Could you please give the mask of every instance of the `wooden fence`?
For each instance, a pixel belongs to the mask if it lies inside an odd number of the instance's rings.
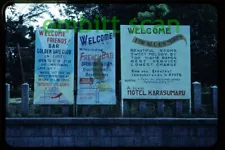
[[[179,117],[180,113],[181,115],[183,111],[183,102],[185,101],[189,101],[189,109],[188,107],[189,114],[196,114],[201,113],[203,105],[202,104],[202,88],[201,83],[197,82],[193,82],[192,85],[192,92],[191,90],[192,95],[190,100],[176,100],[175,103],[175,116]],[[128,108],[129,104],[130,101],[134,102],[135,101],[140,103],[137,103],[139,109],[138,110],[140,114],[144,114],[146,113],[148,109],[147,104],[150,100],[122,100],[121,97],[121,82],[119,82],[119,87],[120,87],[117,93],[117,105],[116,103],[117,108],[113,111],[116,111],[117,113],[116,117],[124,117],[124,113],[128,111],[129,107]],[[21,116],[25,117],[29,115],[30,111],[30,107],[35,107],[35,105],[31,104],[29,104],[29,84],[25,83],[23,84],[22,85],[22,93],[21,91],[22,96],[20,106],[21,112]],[[212,108],[212,114],[217,116],[218,108],[218,88],[216,85],[210,87],[210,99],[211,103],[210,107]],[[156,100],[156,112],[158,116],[162,116],[164,113],[164,106],[165,100]],[[40,116],[50,116],[52,110],[50,109],[54,106],[48,105],[40,105]],[[5,83],[6,95],[6,115],[8,116],[9,109],[10,95],[10,84]],[[69,115],[71,106],[67,105],[60,105],[57,107],[61,107],[61,110],[64,117],[70,116]],[[72,113],[74,117],[79,117],[78,107],[75,103],[72,108]],[[105,106],[99,106],[100,110],[100,113],[104,115],[109,107],[105,107],[108,105],[103,105]],[[88,112],[89,107],[92,107],[90,105],[86,107],[83,107],[82,111],[87,112]],[[169,101],[171,100],[167,100],[165,101]]]

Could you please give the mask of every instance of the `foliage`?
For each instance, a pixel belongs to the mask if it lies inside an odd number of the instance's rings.
[[[16,13],[15,14],[15,9],[14,5],[10,6],[8,8],[14,16],[8,16],[7,15],[5,24],[6,36],[6,50],[5,48],[6,56],[6,66],[7,70],[6,71],[11,75],[7,78],[6,82],[12,81],[12,85],[10,86],[13,86],[15,90],[18,90],[18,88],[22,82],[21,81],[21,69],[18,52],[17,45],[18,43],[20,47],[28,47],[28,49],[24,48],[21,48],[21,54],[23,66],[27,78],[26,82],[30,76],[33,76],[34,59],[34,50],[35,38],[34,27],[32,26],[28,26],[30,21],[35,22],[37,17],[43,17],[40,15],[48,11],[46,5],[42,4],[32,4],[29,10],[31,12],[29,13],[23,14],[22,12]],[[19,92],[14,91],[17,93]]]
[[[168,5],[164,4],[153,4],[155,5],[150,4],[148,5],[149,9],[150,10],[143,12],[138,12],[137,19],[141,20],[142,21],[146,19],[150,19],[154,20],[159,19],[167,15],[170,11]]]
[[[212,5],[208,4],[191,4],[187,5],[177,4],[169,4],[171,10],[168,14],[164,19],[171,19],[175,18],[179,21],[181,25],[190,25],[191,33],[191,63],[192,81],[197,81],[208,85],[213,84],[218,84],[217,76],[217,68],[218,58],[217,54],[218,34],[217,22],[218,24],[217,12],[216,8]]]

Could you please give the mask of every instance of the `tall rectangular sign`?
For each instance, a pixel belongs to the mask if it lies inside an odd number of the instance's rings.
[[[77,91],[77,104],[82,105],[88,104],[91,105],[105,104],[109,105],[112,104],[116,104],[115,81],[116,83],[115,76],[115,38],[113,30],[90,30],[86,32],[82,30],[78,32],[78,64]]]
[[[65,104],[73,104],[74,102],[74,44],[74,30],[63,30],[62,28],[60,32],[58,29],[49,29],[50,32],[46,32],[42,29],[36,29],[35,52],[35,63],[34,98],[34,104],[54,104],[58,105]]]

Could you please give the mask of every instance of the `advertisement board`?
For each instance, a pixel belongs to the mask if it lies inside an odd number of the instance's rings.
[[[68,31],[61,29],[61,32],[57,29],[49,29],[50,32],[46,32],[40,28],[36,30],[35,49],[35,70],[34,74],[35,78],[34,83],[34,99],[33,104],[54,104],[58,105],[65,104],[74,104],[74,45],[74,30],[68,30]]]
[[[77,81],[77,104],[82,105],[86,105],[86,104],[90,105],[105,104],[109,105],[116,104],[115,81],[116,83],[115,74],[115,38],[114,34],[112,30],[91,30],[87,32],[78,31],[78,62],[77,66],[78,70]]]
[[[122,98],[125,99],[191,99],[191,72],[190,63],[191,60],[190,55],[190,26],[168,26],[140,25],[130,26],[132,25],[121,25],[121,78]]]

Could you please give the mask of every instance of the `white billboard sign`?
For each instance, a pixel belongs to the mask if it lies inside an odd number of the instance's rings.
[[[46,32],[42,29],[36,29],[35,50],[35,67],[34,100],[34,104],[54,104],[58,105],[65,104],[74,104],[74,45],[74,30],[65,30],[61,29],[60,31],[57,29],[47,29],[53,32]]]
[[[115,81],[116,83],[115,76],[115,38],[114,34],[112,30],[91,30],[87,32],[83,31],[78,31],[78,61],[77,68],[78,66],[77,89],[77,104],[82,105],[90,105],[105,104],[109,105],[112,104],[116,104]]]
[[[191,99],[191,90],[190,45],[190,26],[159,26],[157,27],[153,25],[121,25],[121,72],[122,98],[125,99]]]

